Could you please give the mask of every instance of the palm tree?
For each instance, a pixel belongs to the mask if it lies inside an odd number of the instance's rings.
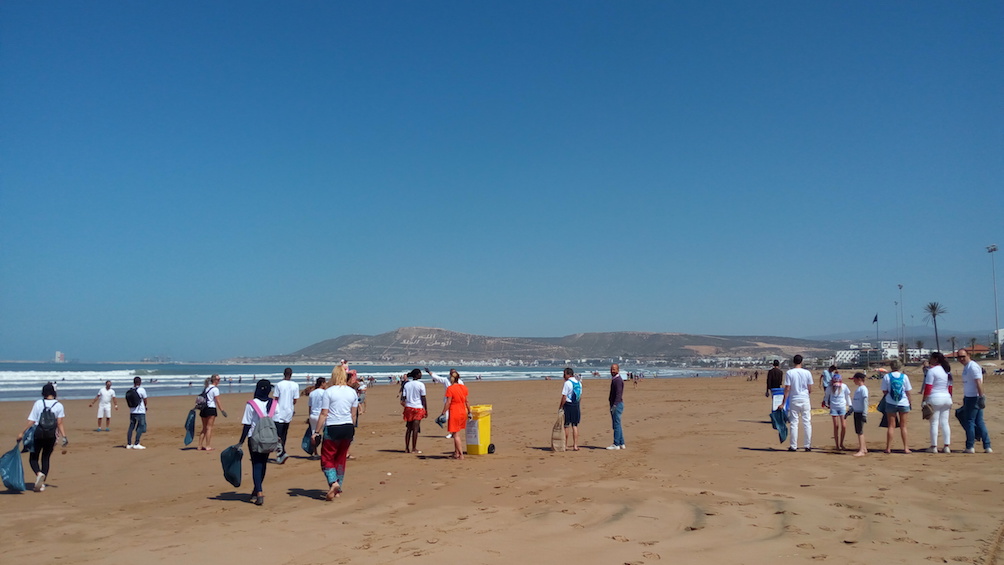
[[[951,344],[952,350],[954,353],[956,350],[956,342],[957,338],[954,336],[948,338]]]
[[[940,353],[940,340],[938,335],[937,322],[937,317],[948,312],[939,302],[930,302],[923,308],[926,313],[925,320],[930,319],[933,323],[935,332],[937,352],[938,350]]]
[[[916,346],[918,350],[919,350],[923,349],[924,345],[924,342],[921,340],[917,340],[916,342]]]
[[[974,337],[969,340],[970,350],[969,348],[969,353],[971,356],[974,352],[973,351],[975,348],[977,341],[978,340]]]

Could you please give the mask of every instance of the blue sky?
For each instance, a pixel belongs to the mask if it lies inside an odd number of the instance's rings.
[[[921,305],[938,300],[949,310],[938,326],[987,331],[994,326],[991,260],[984,247],[1002,243],[1004,138],[1004,4],[997,2],[301,2],[100,2],[46,3],[11,1],[0,6],[0,359],[46,359],[57,349],[80,360],[128,360],[157,354],[190,361],[285,353],[343,333],[375,334],[414,324],[498,336],[557,336],[580,332],[626,330],[796,337],[857,330],[874,336],[873,315],[891,332],[902,283],[907,320],[922,325]]]

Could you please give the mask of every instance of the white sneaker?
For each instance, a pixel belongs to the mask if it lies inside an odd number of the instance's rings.
[[[989,447],[985,449],[985,453],[989,454],[994,452],[993,451],[991,447],[990,449]]]
[[[968,448],[964,450],[964,453],[970,454],[974,454],[975,453],[975,449],[973,448]]]
[[[44,481],[47,476],[43,473],[38,473],[34,484],[33,491],[36,492],[41,492],[44,488]]]
[[[448,439],[452,439],[453,438],[453,434],[452,433],[448,433],[445,437]]]
[[[617,450],[621,449],[621,447],[616,445],[611,445],[606,448],[608,450]]]
[[[938,449],[935,447],[930,447],[926,449],[927,454],[928,453],[938,453]]]
[[[626,444],[621,444],[623,445],[619,446],[619,449],[623,450],[626,449]]]
[[[127,444],[126,447],[126,449],[133,449],[133,446],[131,444]]]
[[[133,447],[133,449],[143,450],[147,448],[145,447],[140,444],[135,444]]]
[[[946,446],[947,447],[944,447],[942,452],[946,454],[950,454],[951,452],[950,448]]]

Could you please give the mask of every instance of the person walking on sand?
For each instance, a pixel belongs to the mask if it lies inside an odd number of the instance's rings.
[[[318,424],[321,411],[324,406],[326,377],[317,377],[314,385],[308,395],[308,399],[309,413],[307,423],[312,431],[318,429]],[[320,444],[312,439],[311,446],[310,459],[318,459],[317,450]]]
[[[202,429],[199,436],[198,450],[211,451],[214,449],[211,444],[215,420],[218,413],[227,418],[227,413],[223,408],[220,398],[221,393],[218,387],[220,381],[220,377],[217,373],[211,376],[209,384],[205,391],[205,396],[207,400],[205,408],[201,409],[200,414],[202,422]]]
[[[451,369],[448,377],[439,376],[432,372],[427,367],[423,370],[429,375],[433,382],[444,385],[444,401],[445,399],[445,392],[452,384],[452,378],[455,372],[459,378],[459,374],[455,369]],[[448,440],[453,437],[453,433],[449,433],[445,436]],[[449,412],[447,411],[445,420],[449,421]],[[464,384],[462,379],[460,379],[459,384],[463,385]]]
[[[975,442],[977,438],[981,439],[985,453],[992,453],[990,436],[984,420],[984,411],[986,403],[983,382],[983,374],[982,367],[973,360],[966,349],[960,349],[957,353],[957,358],[963,366],[962,376],[963,384],[963,404],[960,419],[966,434],[966,445],[965,453],[975,453]]]
[[[841,451],[845,449],[844,442],[846,431],[846,418],[852,402],[851,395],[848,387],[842,382],[842,378],[839,372],[833,371],[830,386],[824,396],[823,406],[829,408],[833,423],[833,431],[836,450]]]
[[[43,386],[42,391],[42,399],[35,402],[28,416],[28,423],[24,430],[18,434],[16,441],[20,441],[31,427],[35,425],[34,440],[34,446],[29,455],[29,464],[36,477],[33,490],[37,492],[45,491],[45,479],[50,473],[50,460],[57,438],[61,438],[62,446],[66,446],[68,442],[63,423],[65,415],[64,407],[56,398],[56,390],[54,385],[50,383]]]
[[[626,449],[622,428],[622,416],[624,407],[623,400],[624,380],[620,373],[619,364],[612,364],[610,368],[611,381],[610,382],[610,390],[608,398],[612,422],[613,434],[613,444],[607,447],[608,450],[621,450]]]
[[[772,368],[768,371],[766,379],[766,386],[765,397],[771,398],[773,394],[773,390],[782,388],[783,384],[784,372],[779,368],[780,361],[775,359],[772,364]]]
[[[903,447],[903,452],[907,454],[911,453],[908,444],[907,417],[911,409],[912,403],[910,392],[912,387],[908,376],[900,371],[900,362],[894,358],[890,363],[890,372],[884,375],[881,386],[881,390],[885,396],[885,415],[887,424],[885,453],[891,453],[891,445],[896,424],[896,418],[898,413],[900,431]]]
[[[565,367],[563,375],[564,381],[559,408],[564,413],[564,425],[565,445],[569,444],[569,438],[571,434],[571,451],[579,451],[578,441],[579,435],[578,427],[581,419],[580,403],[582,390],[581,382],[575,377],[573,369]]]
[[[417,440],[420,433],[420,426],[421,420],[427,417],[426,386],[419,381],[422,375],[421,370],[415,368],[407,374],[408,381],[402,386],[400,401],[403,408],[403,418],[406,424],[405,441],[405,453],[423,453],[417,449]]]
[[[114,403],[114,410],[118,410],[118,405],[114,389],[112,387],[112,383],[109,379],[105,383],[103,388],[99,389],[98,393],[88,406],[93,407],[94,403],[98,401],[97,422],[98,427],[94,431],[98,432],[103,431],[107,432],[110,431],[110,426],[111,410]],[[102,431],[101,422],[102,418],[105,418],[105,426]]]
[[[451,386],[447,388],[441,417],[447,419],[447,428],[453,438],[454,448],[453,459],[464,460],[463,442],[464,438],[461,433],[466,427],[467,422],[471,416],[471,410],[468,401],[469,390],[461,381],[460,373],[452,369],[450,373]]]
[[[324,398],[317,426],[314,431],[313,442],[321,441],[321,469],[325,476],[328,486],[325,500],[330,502],[341,495],[350,446],[354,438],[355,428],[353,421],[353,412],[358,406],[358,396],[355,390],[349,386],[347,373],[343,365],[338,365],[333,370],[329,385],[324,391]]]
[[[126,448],[142,450],[147,449],[140,442],[141,435],[147,431],[147,424],[146,419],[148,404],[148,395],[146,391],[142,386],[142,378],[138,376],[133,379],[134,386],[126,393],[127,402],[130,406],[130,423],[127,432],[127,439]],[[133,434],[135,430],[135,443],[132,442]],[[133,401],[129,402],[131,396]]]
[[[853,382],[857,386],[852,400],[852,404],[855,432],[858,437],[858,449],[854,456],[858,457],[867,455],[867,451],[864,433],[864,425],[867,421],[867,413],[869,406],[868,400],[869,392],[865,384],[866,375],[861,372],[856,372],[853,377]]]
[[[256,384],[255,391],[252,398],[245,406],[242,422],[243,427],[242,432],[238,445],[243,445],[246,439],[253,436],[256,428],[264,417],[269,416],[274,420],[275,409],[272,404],[278,402],[270,397],[273,387],[268,379],[260,379]],[[252,448],[256,446],[253,441],[249,443],[249,456],[252,468],[253,492],[249,501],[261,507],[264,503],[263,481],[265,477],[270,453],[266,451],[260,452]]]
[[[804,447],[806,452],[812,451],[811,442],[811,406],[810,395],[812,391],[813,384],[812,373],[802,367],[803,357],[796,354],[793,358],[793,368],[786,372],[783,381],[784,395],[781,406],[788,406],[790,429],[789,433],[790,441],[789,451],[797,451],[799,422],[804,432]]]
[[[951,367],[944,355],[939,352],[933,352],[930,356],[928,362],[924,364],[924,381],[922,403],[930,408],[930,446],[926,451],[930,453],[938,453],[938,437],[940,428],[943,443],[943,453],[950,453],[950,433],[949,416],[952,406],[952,378],[950,374]]]
[[[273,391],[278,404],[276,414],[274,419],[280,440],[278,454],[276,460],[277,464],[284,464],[289,455],[286,449],[288,430],[294,416],[296,402],[300,395],[298,386],[292,379],[292,369],[288,367],[284,369],[284,379],[276,384]]]

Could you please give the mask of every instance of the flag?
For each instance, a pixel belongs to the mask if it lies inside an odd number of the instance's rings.
[[[877,324],[878,319],[878,315],[876,314],[874,318],[872,323],[875,324]]]

